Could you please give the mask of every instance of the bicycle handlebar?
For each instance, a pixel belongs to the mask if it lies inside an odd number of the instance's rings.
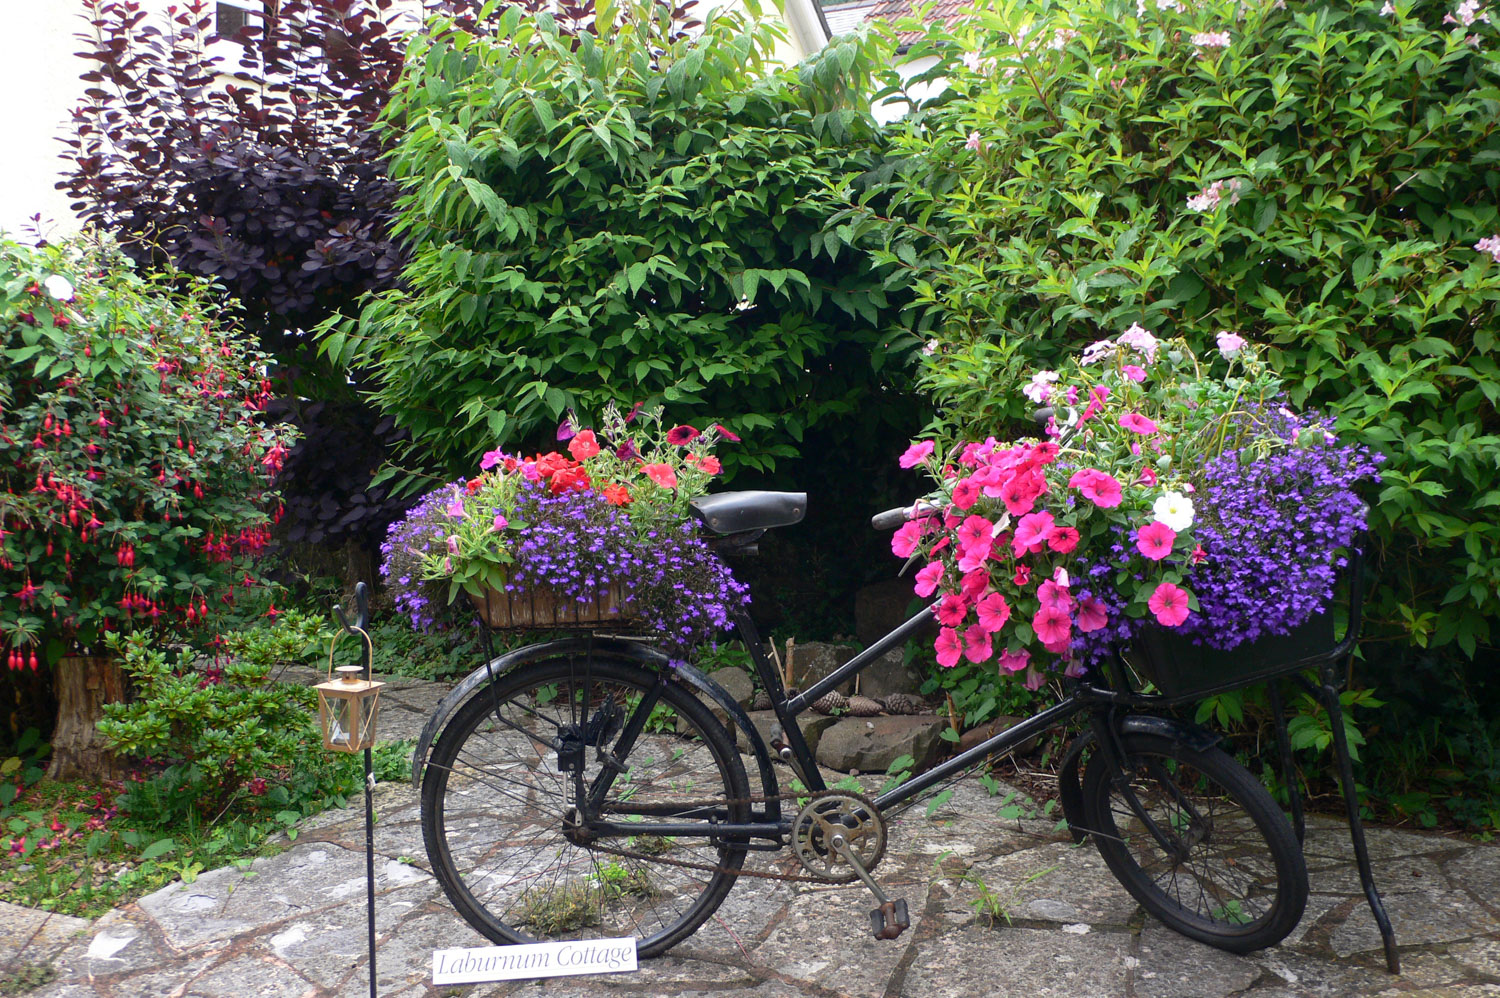
[[[921,515],[927,515],[938,511],[938,507],[923,501],[919,501],[909,506],[899,507],[881,512],[871,518],[871,526],[878,530],[890,530],[895,529],[914,517]]]

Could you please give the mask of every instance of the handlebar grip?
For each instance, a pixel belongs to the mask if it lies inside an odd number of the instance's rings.
[[[898,528],[908,520],[911,511],[909,507],[898,507],[877,514],[871,518],[871,526],[878,530],[892,530]]]

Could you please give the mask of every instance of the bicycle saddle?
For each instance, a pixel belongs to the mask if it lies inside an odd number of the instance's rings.
[[[701,496],[690,501],[693,514],[713,533],[726,535],[795,524],[803,519],[806,507],[806,493],[759,491],[738,491]]]

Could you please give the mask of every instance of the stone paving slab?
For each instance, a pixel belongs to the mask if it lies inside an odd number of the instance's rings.
[[[1313,891],[1302,924],[1279,946],[1243,957],[1224,953],[1179,936],[1142,912],[1111,876],[1093,847],[1075,847],[1051,817],[1000,818],[1000,798],[969,781],[930,813],[919,805],[891,821],[887,855],[875,875],[885,889],[909,902],[914,927],[895,942],[877,942],[868,935],[869,894],[862,889],[741,878],[713,918],[666,957],[644,962],[639,973],[445,987],[429,985],[433,949],[488,945],[452,908],[428,870],[416,792],[398,781],[376,789],[378,993],[383,998],[590,998],[639,995],[769,998],[941,998],[983,995],[1160,998],[1402,995],[1440,998],[1500,998],[1500,845],[1394,828],[1368,830],[1377,875],[1402,946],[1403,976],[1388,975],[1342,823],[1320,816],[1310,820],[1307,849]],[[363,801],[305,822],[285,851],[250,866],[205,872],[192,884],[173,884],[89,923],[0,904],[0,981],[19,962],[51,963],[59,977],[31,998],[243,997],[358,998],[368,996]],[[384,733],[397,738],[442,692],[436,684],[401,684],[411,716]],[[797,871],[790,857],[752,854],[747,869]],[[874,793],[885,778],[871,775],[860,783]]]

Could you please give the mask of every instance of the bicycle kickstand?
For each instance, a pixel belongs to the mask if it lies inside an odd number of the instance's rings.
[[[843,834],[835,832],[830,838],[829,845],[847,862],[867,888],[874,894],[880,905],[870,912],[871,927],[874,938],[878,940],[895,940],[910,926],[908,905],[905,899],[891,900],[873,880],[853,852]]]

